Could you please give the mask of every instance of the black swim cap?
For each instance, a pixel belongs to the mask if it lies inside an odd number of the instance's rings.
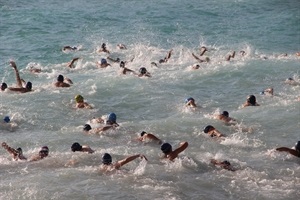
[[[92,129],[90,125],[89,124],[85,124],[83,129],[84,131],[88,131]]]
[[[300,152],[300,141],[298,141],[295,145],[295,149]]]
[[[232,164],[228,161],[226,160],[221,163],[224,164],[228,166],[230,166]]]
[[[78,143],[76,142],[72,144],[71,149],[73,152],[77,151],[81,151],[82,150],[82,146]]]
[[[227,116],[225,117],[229,117],[229,113],[227,111],[223,111],[222,115]]]
[[[172,147],[169,143],[165,143],[161,145],[161,149],[163,153],[167,154],[171,152],[172,151]]]
[[[211,130],[209,129],[214,129],[214,127],[210,125],[207,126],[203,129],[204,133],[207,133]]]
[[[140,135],[142,136],[147,133],[144,131],[142,131]]]
[[[26,87],[26,89],[31,90],[32,88],[32,83],[31,82],[27,82]]]
[[[102,163],[107,165],[112,163],[112,158],[110,154],[106,153],[102,156]]]
[[[147,72],[146,68],[143,67],[139,69],[139,72],[143,75],[147,73]]]
[[[256,97],[253,95],[249,95],[247,98],[247,102],[253,105],[257,104],[256,103]]]
[[[120,62],[120,67],[123,68],[125,67],[125,62],[123,61]]]
[[[63,75],[59,75],[57,78],[58,83],[59,82],[63,82],[64,80],[64,76]]]
[[[19,154],[22,154],[22,148],[18,147],[20,148],[15,149],[17,150]]]
[[[6,83],[4,81],[1,85],[1,90],[4,90],[8,87]]]

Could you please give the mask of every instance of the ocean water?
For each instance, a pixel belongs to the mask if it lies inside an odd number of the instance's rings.
[[[180,1],[176,0],[156,1],[139,1],[135,0],[117,1],[57,1],[29,0],[23,3],[9,0],[0,2],[0,80],[11,86],[16,84],[14,72],[9,65],[10,59],[16,62],[22,79],[33,82],[33,92],[23,94],[6,91],[0,93],[0,117],[9,116],[14,127],[10,129],[1,124],[0,142],[6,142],[13,147],[22,147],[24,154],[29,157],[37,153],[41,146],[47,145],[50,150],[49,157],[37,162],[14,161],[4,149],[0,148],[0,199],[146,199],[164,200],[233,199],[297,199],[300,195],[300,159],[274,149],[281,146],[292,147],[300,138],[300,85],[286,85],[285,80],[290,77],[299,82],[300,57],[295,54],[300,51],[300,2],[296,0],[277,1],[261,0],[248,1],[244,0]],[[142,143],[135,140],[143,130],[152,133],[175,148],[184,140],[190,144],[173,163],[160,160],[160,146],[152,143]],[[81,128],[93,118],[107,115],[112,112],[116,113],[120,127],[99,135],[86,135]],[[143,154],[148,158],[148,162],[138,159],[129,163],[113,174],[106,174],[100,171],[101,157],[107,151],[116,161],[135,154]],[[141,78],[131,74],[121,76],[117,62],[110,67],[101,69],[94,63],[108,56],[127,61],[134,59],[125,66],[136,71],[145,66],[151,74],[152,78]],[[224,140],[210,138],[201,130],[210,123],[227,136]],[[200,63],[200,69],[194,70],[190,67],[198,63],[191,54],[199,55],[201,45],[209,48],[203,58],[210,57],[210,63]],[[227,160],[239,170],[232,172],[210,165],[210,159]],[[225,109],[239,124],[228,126],[213,117]],[[88,145],[95,150],[95,154],[74,153],[69,149],[74,142]],[[69,88],[55,88],[53,84],[60,73],[75,83]],[[95,109],[74,109],[76,94],[81,94]],[[240,108],[250,94],[255,95],[260,106]],[[183,107],[187,97],[193,97],[199,107],[194,110]],[[173,53],[168,62],[154,66],[150,62],[157,62],[172,49]],[[81,57],[73,69],[67,68],[65,64],[75,57]],[[268,87],[274,87],[274,96],[260,95],[261,91]],[[62,51],[62,47],[67,45],[80,47],[78,51]],[[111,54],[96,52],[104,42]],[[236,56],[229,61],[225,60],[226,55],[236,50]],[[29,70],[32,66],[41,68],[42,72],[33,74]],[[116,47],[118,43],[126,44],[127,50],[121,50]],[[240,50],[247,52],[244,56],[239,55]]]

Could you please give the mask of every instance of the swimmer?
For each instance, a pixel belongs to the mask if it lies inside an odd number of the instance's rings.
[[[136,138],[140,141],[145,142],[150,140],[151,141],[155,142],[159,144],[162,144],[162,142],[159,138],[154,135],[150,133],[146,133],[145,131],[142,131],[140,135],[140,137]]]
[[[98,50],[99,54],[100,52],[104,52],[110,54],[109,49],[108,51],[105,43],[102,43],[101,47],[102,48]]]
[[[4,81],[1,85],[1,91],[5,91],[8,87],[6,83]]]
[[[87,152],[91,154],[94,153],[94,149],[93,151],[89,146],[85,145],[81,145],[77,142],[76,142],[72,144],[71,148],[72,152],[80,151],[81,152]]]
[[[139,77],[151,77],[151,75],[147,70],[145,67],[141,67],[139,70],[138,78]]]
[[[128,48],[123,44],[119,44],[116,46],[120,49],[124,49],[123,50]]]
[[[294,156],[299,157],[300,157],[300,141],[299,141],[295,144],[295,148],[294,146],[295,149],[293,149],[286,147],[282,147],[276,148],[277,151],[281,151],[286,152]]]
[[[136,72],[130,69],[125,67],[125,63],[126,62],[122,61],[120,63],[121,72],[122,74],[126,74],[128,72],[133,72],[131,73],[136,74]]]
[[[231,123],[229,122],[233,123],[231,122],[236,122],[236,120],[230,117],[229,118],[229,114],[228,111],[223,111],[222,114],[217,115],[216,118],[217,119],[222,121],[226,123]]]
[[[19,72],[16,65],[14,61],[10,61],[10,64],[13,69],[14,69],[16,77],[17,83],[17,87],[11,87],[7,88],[11,91],[14,91],[24,93],[32,91],[32,84],[31,82],[27,82],[25,88],[23,87],[22,80],[20,77]]]
[[[73,84],[73,82],[68,78],[64,78],[64,77],[63,75],[59,75],[57,78],[57,82],[53,84],[55,85],[53,86],[60,87],[68,87],[72,86],[69,84]],[[64,82],[65,80],[69,83]]]
[[[39,152],[39,154],[31,157],[29,160],[30,162],[34,161],[38,161],[43,159],[48,156],[49,152],[49,148],[47,146],[43,146]]]
[[[162,63],[166,63],[170,58],[172,54],[173,49],[171,49],[168,53],[166,57],[164,59],[160,59],[159,61],[160,65]]]
[[[274,90],[271,86],[270,88],[267,88],[261,92],[259,93],[262,95],[269,95],[273,96],[274,92]]]
[[[16,149],[13,148],[9,146],[4,142],[3,141],[2,146],[7,152],[11,154],[14,160],[27,160],[27,159],[23,154],[22,149],[20,147]]]
[[[294,80],[294,79],[290,77],[286,79],[285,82],[287,84],[294,86],[300,85],[300,83]]]
[[[200,65],[198,64],[194,65],[193,64],[192,69],[195,70],[200,68]]]
[[[105,68],[109,66],[111,66],[107,61],[105,58],[102,58],[101,60],[96,63],[99,68]]]
[[[39,68],[35,68],[34,66],[31,66],[29,70],[31,73],[40,73],[43,71]]]
[[[242,107],[253,106],[260,106],[256,101],[256,97],[253,95],[249,95],[247,98],[246,102],[242,105]]]
[[[192,55],[197,61],[201,63],[204,62],[208,62],[211,60],[207,57],[206,56],[205,60],[201,59],[193,53],[192,54]]]
[[[197,106],[195,102],[194,98],[190,97],[186,99],[185,102],[185,106],[187,107],[196,108]]]
[[[80,59],[79,57],[75,57],[77,58],[73,58],[70,62],[67,63],[67,67],[71,68],[75,68],[75,67],[74,63]]]
[[[188,142],[181,142],[178,148],[173,151],[172,152],[172,147],[169,143],[165,143],[161,145],[161,151],[164,153],[163,158],[167,159],[171,161],[172,161],[176,158],[178,157],[179,153],[180,153],[185,150],[188,146]]]
[[[242,56],[245,56],[246,54],[247,53],[243,50],[242,50],[238,53]]]
[[[204,134],[205,133],[206,133],[211,137],[225,137],[225,135],[221,133],[216,128],[211,125],[209,125],[207,126],[203,129]]]
[[[107,172],[105,171],[119,170],[120,168],[121,167],[130,162],[140,157],[142,159],[146,159],[144,160],[148,161],[146,157],[144,155],[140,154],[135,155],[127,157],[124,159],[120,160],[115,163],[112,163],[112,158],[110,154],[106,153],[102,156],[102,163],[100,167],[101,171]]]
[[[103,117],[95,118],[93,118],[94,121],[98,123],[104,123],[108,125],[114,125],[116,127],[120,125],[116,122],[117,117],[115,113],[109,113],[111,114],[107,115],[107,120],[104,120]]]
[[[84,98],[80,95],[76,95],[75,98],[76,103],[75,107],[78,108],[83,108],[92,109],[93,107],[88,104],[89,103],[84,102]]]
[[[232,52],[232,53],[226,56],[226,61],[230,61],[232,57],[233,59],[235,56],[235,51]]]
[[[231,171],[235,171],[237,170],[233,168],[230,162],[226,160],[222,161],[218,161],[214,159],[211,159],[211,164],[214,164],[215,166],[219,166],[224,169]]]
[[[64,51],[68,50],[70,51],[73,50],[71,51],[77,50],[77,48],[75,45],[74,47],[68,46],[64,46],[62,50]]]
[[[112,129],[113,129],[117,126],[111,125],[107,125],[103,127],[92,128],[89,124],[85,124],[83,128],[83,131],[88,134],[100,134],[104,132],[105,131]]]

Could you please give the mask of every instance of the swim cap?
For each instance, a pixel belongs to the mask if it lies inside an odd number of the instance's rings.
[[[161,151],[166,154],[170,153],[172,151],[172,147],[169,143],[165,143],[161,145]]]
[[[80,95],[76,95],[75,98],[76,103],[78,103],[83,102],[84,98]]]
[[[191,97],[190,97],[186,99],[185,102],[186,103],[187,103],[192,100],[193,101],[195,100]]]
[[[226,160],[221,163],[224,164],[228,166],[232,164],[228,161]]]
[[[107,165],[110,164],[111,164],[112,160],[112,158],[110,154],[106,153],[102,156],[102,163]]]
[[[106,64],[107,62],[107,60],[103,58],[101,60],[101,64]]]
[[[108,122],[113,123],[117,123],[116,122],[117,117],[115,113],[110,113],[108,117],[107,123]]]
[[[31,82],[27,82],[26,87],[26,89],[31,90],[32,88],[32,83]]]
[[[298,141],[295,145],[295,149],[300,152],[300,141]]]
[[[208,133],[211,129],[214,129],[214,127],[210,125],[207,126],[203,129],[204,133]]]
[[[9,123],[10,121],[10,120],[9,116],[5,116],[3,120],[5,121],[3,122]]]
[[[141,135],[141,137],[145,134],[147,133],[144,131],[142,131],[140,135]]]
[[[123,68],[125,67],[125,62],[123,61],[120,62],[120,67]]]
[[[59,75],[57,78],[58,83],[59,82],[63,82],[64,80],[64,76],[63,75]]]
[[[229,117],[229,113],[227,111],[223,111],[222,115],[228,117]]]
[[[139,69],[139,72],[143,75],[147,73],[147,72],[146,68],[143,67]]]
[[[49,148],[47,146],[43,146],[41,149],[41,151],[49,151]]]
[[[71,149],[73,152],[77,151],[81,151],[82,150],[82,146],[78,143],[76,142],[72,144]]]
[[[164,59],[160,59],[159,62],[160,63],[164,63],[166,61]]]
[[[4,90],[8,87],[6,83],[3,82],[1,85],[1,90]]]
[[[253,95],[249,95],[247,98],[247,102],[248,102],[253,105],[257,104],[256,103],[256,97]]]
[[[85,124],[83,129],[84,131],[88,131],[92,129],[90,125],[89,124]]]
[[[22,148],[18,147],[20,148],[15,149],[17,150],[19,154],[22,154]]]

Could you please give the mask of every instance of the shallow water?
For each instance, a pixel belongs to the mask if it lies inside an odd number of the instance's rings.
[[[4,149],[0,150],[0,199],[202,199],[294,199],[299,196],[300,174],[299,158],[274,151],[279,146],[293,147],[299,139],[300,117],[300,86],[294,86],[283,83],[289,76],[299,82],[299,58],[294,54],[299,51],[300,37],[299,14],[300,2],[291,0],[287,1],[198,1],[180,2],[176,0],[143,2],[133,0],[121,2],[90,1],[83,4],[77,0],[65,2],[55,1],[30,1],[21,5],[13,1],[0,2],[0,64],[2,81],[11,86],[15,84],[14,72],[9,65],[9,60],[15,60],[22,78],[33,83],[34,92],[19,94],[7,91],[0,94],[0,116],[9,116],[16,126],[10,131],[1,123],[1,140],[16,148],[22,147],[24,154],[29,157],[37,153],[46,144],[50,150],[49,158],[36,162],[14,161]],[[176,148],[181,141],[189,141],[189,147],[172,163],[161,161],[160,145],[139,143],[135,140],[142,131],[151,132]],[[97,68],[95,62],[108,55],[96,52],[104,41],[107,45],[111,57],[126,60],[134,59],[127,67],[136,71],[144,65],[151,74],[152,78],[140,78],[133,75],[120,75],[118,63],[104,69]],[[120,128],[101,135],[87,135],[82,132],[83,125],[93,118],[106,115],[112,112],[116,113]],[[106,152],[111,153],[114,162],[130,155],[142,153],[148,157],[148,162],[138,159],[128,164],[114,174],[104,174],[99,171],[102,155]],[[210,50],[204,54],[212,60],[208,63],[200,63],[201,69],[192,70],[191,66],[197,63],[190,53],[199,54],[199,49],[203,44]],[[228,126],[214,119],[214,115],[226,109],[239,123],[235,126]],[[227,136],[224,140],[212,139],[203,133],[203,128],[210,123]],[[209,163],[211,158],[230,161],[238,171],[232,172],[216,168]],[[96,108],[89,110],[74,109],[74,97],[79,93]],[[54,88],[53,83],[59,73],[75,82],[70,88]],[[74,142],[87,145],[97,151],[93,154],[74,153],[69,149]],[[254,94],[261,106],[240,108],[249,94]],[[195,110],[184,108],[184,102],[187,97],[194,97],[199,108]],[[150,64],[166,56],[171,48],[173,53],[169,61],[156,67]],[[61,52],[64,45],[81,46],[80,50],[73,52]],[[75,57],[81,57],[74,69],[65,68],[66,63]],[[275,96],[260,95],[261,91],[269,86],[274,88]],[[228,62],[224,58],[230,51],[237,51],[236,57]],[[43,73],[33,74],[28,71],[31,66],[41,68]],[[120,43],[127,45],[127,50],[120,50],[115,46]],[[240,49],[246,51],[245,57],[239,54]]]

